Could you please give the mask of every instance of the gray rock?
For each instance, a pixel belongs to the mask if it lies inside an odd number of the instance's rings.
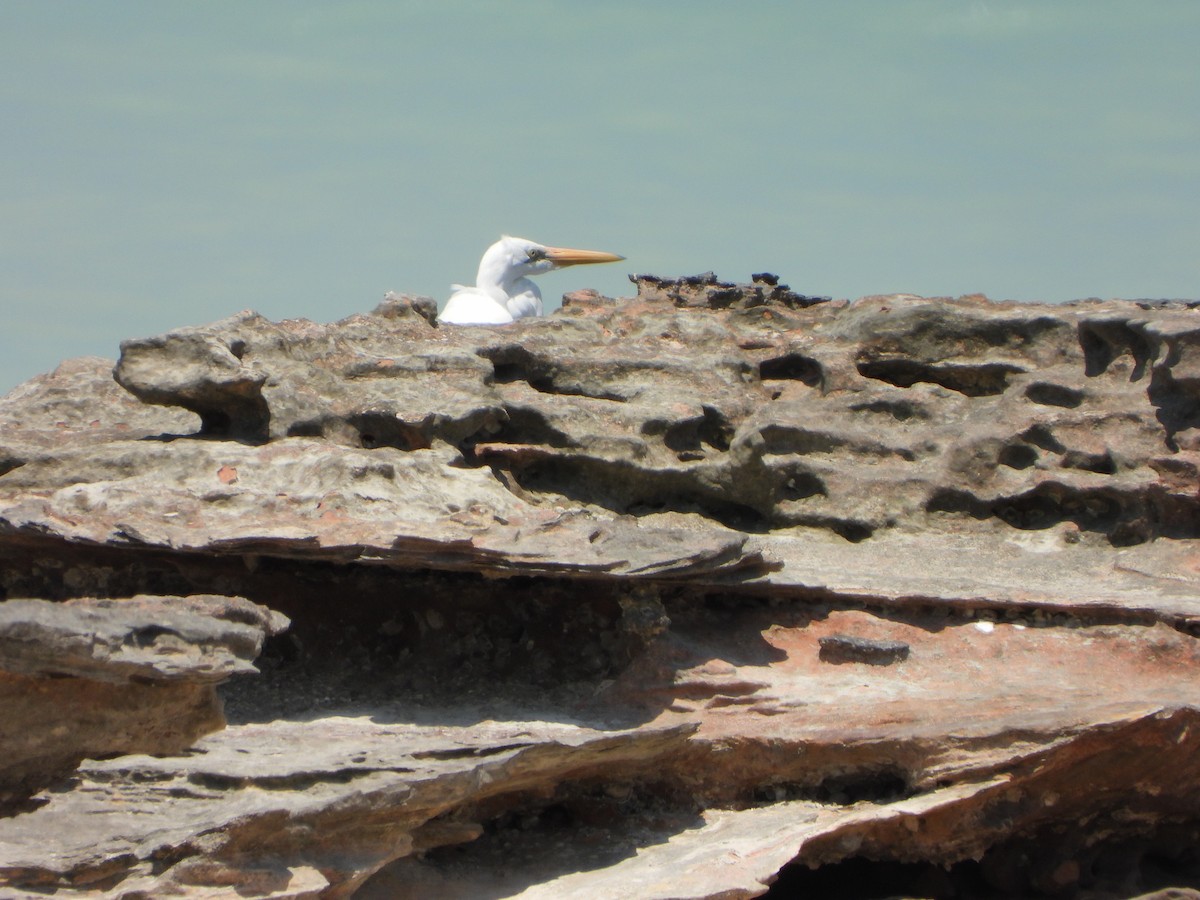
[[[71,366],[0,401],[10,463],[0,475],[0,589],[17,623],[0,631],[0,700],[33,724],[11,733],[10,816],[0,819],[0,883],[18,895],[339,897],[754,897],[779,889],[813,894],[809,866],[831,876],[898,861],[926,879],[895,892],[961,894],[963,862],[998,895],[1135,890],[1154,865],[1187,867],[1180,850],[1200,840],[1198,629],[1200,622],[1200,319],[1192,305],[1089,301],[1059,306],[891,295],[848,302],[801,296],[765,273],[746,284],[640,276],[636,299],[568,294],[560,314],[503,328],[438,328],[428,299],[400,297],[338,323],[270,322],[252,313],[125,344],[115,377],[131,394],[115,397],[94,363]],[[247,668],[257,653],[259,672],[220,687],[231,724],[221,729],[213,679]],[[247,596],[221,611],[195,609],[185,595]],[[178,595],[117,621],[139,594]],[[260,644],[280,624],[267,607],[292,619],[290,631]],[[77,383],[86,401],[73,408],[59,386]]]
[[[232,675],[258,671],[252,665],[267,635],[281,633],[288,624],[286,617],[236,597],[200,596],[173,598],[138,596],[126,600],[80,599],[57,603],[40,600],[16,599],[0,602],[0,670],[21,675],[53,678],[71,676],[121,684],[133,681],[217,683]]]
[[[137,596],[126,600],[78,599],[60,603],[22,599],[0,602],[0,696],[6,725],[0,733],[0,807],[19,801],[73,770],[83,758],[126,753],[180,753],[201,736],[225,725],[214,686],[231,675],[256,672],[252,664],[267,636],[284,630],[286,618],[242,599],[216,596],[164,597]]]
[[[65,446],[83,447],[118,440],[134,440],[154,435],[194,433],[198,425],[196,417],[182,410],[153,407],[140,402],[118,386],[112,378],[113,360],[93,357],[66,360],[53,371],[24,383],[0,398],[0,475],[33,459],[53,454]]]
[[[0,878],[43,889],[113,885],[113,896],[193,894],[229,885],[274,897],[347,897],[369,873],[411,852],[478,836],[479,824],[461,815],[476,807],[483,814],[493,799],[551,792],[561,781],[600,775],[630,779],[679,749],[692,729],[689,725],[601,732],[568,724],[480,722],[470,726],[425,726],[376,722],[367,717],[334,717],[318,722],[239,726],[197,742],[188,757],[157,758],[137,755],[84,765],[78,790],[57,794],[33,814],[0,821]]]
[[[259,447],[230,441],[118,442],[79,452],[64,450],[51,459],[33,461],[0,482],[0,527],[13,534],[82,544],[152,548],[177,552],[290,557],[509,574],[686,576],[764,567],[757,551],[745,552],[746,536],[732,531],[640,526],[633,518],[527,502],[485,468],[457,466],[454,451],[348,448],[312,438],[287,438]]]
[[[1069,523],[1083,534],[1126,546],[1160,536],[1194,537],[1198,503],[1188,485],[1197,472],[1196,357],[1200,333],[1194,309],[1152,309],[1116,302],[1052,306],[995,304],[979,298],[932,300],[901,296],[802,307],[768,297],[720,311],[677,307],[669,297],[690,286],[642,279],[657,286],[632,302],[575,296],[560,316],[503,329],[434,328],[417,312],[353,317],[329,327],[298,320],[274,324],[252,314],[124,345],[117,380],[147,402],[177,405],[200,413],[205,431],[260,443],[292,436],[319,436],[345,445],[413,451],[447,443],[464,454],[464,464],[501,470],[508,485],[530,496],[643,516],[656,510],[693,513],[745,531],[814,527],[856,542],[888,529],[928,531],[1040,530]],[[763,285],[721,287],[758,298]]]

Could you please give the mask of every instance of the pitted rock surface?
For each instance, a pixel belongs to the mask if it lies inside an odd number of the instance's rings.
[[[179,409],[154,407],[138,401],[114,382],[110,375],[114,364],[112,360],[95,357],[85,357],[65,361],[52,372],[31,379],[0,398],[0,473],[5,473],[40,455],[54,452],[66,446],[82,447],[123,439],[137,440],[148,436],[194,433],[199,423],[194,415]]]
[[[327,327],[301,321],[273,323],[248,313],[209,326],[124,344],[116,379],[145,400],[194,410],[206,429],[261,443],[302,435],[353,446],[414,451],[445,444],[464,454],[464,464],[502,469],[510,489],[621,513],[688,512],[753,533],[807,526],[859,541],[896,527],[927,531],[1071,529],[1124,546],[1157,537],[1194,538],[1200,528],[1196,495],[1200,413],[1195,397],[1200,338],[1196,311],[1097,301],[1058,307],[897,296],[800,308],[781,302],[714,310],[675,307],[660,284],[643,298],[617,304],[602,298],[569,298],[562,315],[505,329],[435,327],[418,314],[361,316]]]
[[[1200,312],[1188,304],[1085,301],[1059,306],[893,295],[846,302],[803,296],[765,272],[744,283],[637,276],[634,299],[575,292],[553,316],[500,328],[438,327],[430,300],[394,295],[373,312],[328,325],[245,314],[124,344],[113,383],[104,360],[72,361],[0,399],[0,687],[40,728],[12,732],[0,812],[0,896],[516,897],[723,898],[869,894],[870,883],[908,896],[1132,896],[1200,884],[1192,848],[1200,841],[1200,543]]]

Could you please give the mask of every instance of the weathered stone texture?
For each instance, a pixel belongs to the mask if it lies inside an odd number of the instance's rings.
[[[638,276],[634,299],[570,293],[559,314],[502,328],[437,327],[430,300],[398,296],[342,323],[272,322],[252,313],[123,344],[113,383],[106,361],[75,360],[0,399],[0,781],[0,896],[520,897],[745,898],[757,896],[1130,896],[1200,886],[1200,643],[1200,313],[1188,305],[1089,301],[1057,306],[895,295],[845,302],[803,296],[764,272],[748,284]]]
[[[175,754],[185,751],[196,739],[225,725],[215,685],[233,674],[257,672],[253,665],[266,637],[287,627],[286,617],[239,598],[208,596],[170,597],[139,596],[124,600],[82,598],[59,603],[44,600],[10,599],[0,603],[0,704],[4,711],[4,729],[0,733],[0,801],[19,801],[70,771],[85,757],[137,752]]]

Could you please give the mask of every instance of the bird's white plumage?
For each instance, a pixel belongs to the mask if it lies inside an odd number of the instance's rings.
[[[438,320],[444,323],[464,325],[502,325],[511,323],[516,320],[500,302],[489,294],[472,287],[457,285],[453,287],[454,292],[439,315]]]
[[[622,260],[621,256],[605,252],[549,247],[521,238],[504,236],[487,250],[481,260],[475,286],[452,285],[452,295],[439,316],[439,322],[460,325],[507,325],[519,318],[543,315],[541,292],[529,277],[565,266]]]
[[[531,281],[523,278],[524,284],[518,286],[522,289],[510,294],[505,304],[507,310],[514,319],[533,316],[542,316],[544,312],[543,302],[539,288]]]

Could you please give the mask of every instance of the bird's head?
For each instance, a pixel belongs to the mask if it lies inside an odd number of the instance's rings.
[[[493,279],[498,282],[507,282],[523,277],[542,274],[565,266],[611,262],[623,260],[622,256],[605,252],[545,246],[523,238],[504,236],[486,251],[481,261],[479,273],[481,284],[484,279]]]

